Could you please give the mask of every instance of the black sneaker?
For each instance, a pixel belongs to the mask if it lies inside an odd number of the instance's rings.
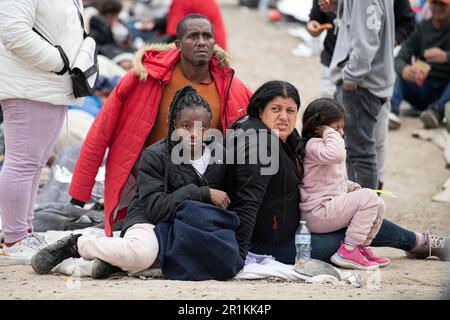
[[[55,243],[47,246],[39,251],[32,257],[31,261],[31,265],[34,271],[39,274],[47,274],[55,267],[63,261],[71,257],[76,258],[80,258],[78,251],[77,245],[77,241],[81,234],[72,234],[66,237],[59,240]]]
[[[94,279],[102,279],[116,273],[124,273],[124,271],[118,267],[112,265],[104,261],[97,258],[93,261],[93,262],[91,270],[91,277]]]

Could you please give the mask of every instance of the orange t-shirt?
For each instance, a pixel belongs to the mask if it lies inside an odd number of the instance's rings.
[[[167,136],[168,132],[168,117],[170,105],[177,90],[181,89],[185,86],[190,85],[195,88],[202,97],[209,103],[213,116],[210,128],[221,129],[220,97],[215,84],[213,81],[206,83],[195,83],[188,80],[183,73],[179,62],[175,67],[172,77],[168,84],[164,90],[159,106],[159,109],[152,129],[146,140],[145,147],[150,145]]]

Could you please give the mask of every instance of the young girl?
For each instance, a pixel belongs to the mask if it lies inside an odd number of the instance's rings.
[[[389,264],[390,260],[386,258],[376,256],[368,247],[378,232],[381,225],[385,208],[384,202],[374,190],[368,189],[348,180],[346,170],[346,153],[343,135],[345,113],[343,107],[333,99],[327,98],[320,98],[310,103],[303,114],[303,128],[302,135],[305,147],[303,153],[304,177],[300,187],[302,216],[313,233],[327,233],[348,227],[345,239],[336,253],[332,256],[331,261],[340,267],[370,270]]]
[[[203,143],[203,136],[210,126],[212,115],[209,105],[197,92],[194,88],[187,86],[176,92],[169,110],[168,137],[150,146],[144,151],[139,165],[138,180],[138,191],[129,206],[125,223],[120,238],[102,238],[86,235],[71,235],[39,251],[32,259],[32,267],[39,274],[46,274],[65,259],[72,257],[81,257],[87,260],[94,260],[91,277],[102,278],[121,270],[134,273],[147,269],[155,262],[159,249],[159,244],[153,229],[156,224],[169,220],[178,204],[186,200],[193,200],[208,203],[227,208],[230,202],[228,196],[224,191],[225,165],[211,162],[211,149]],[[184,162],[175,165],[172,151],[176,146],[181,147]],[[175,141],[170,138],[176,129],[180,139]]]

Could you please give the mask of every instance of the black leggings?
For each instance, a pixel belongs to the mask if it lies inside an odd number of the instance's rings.
[[[405,229],[387,220],[385,218],[377,235],[372,242],[371,246],[376,247],[390,247],[408,251],[415,247],[416,241],[416,236],[414,232]],[[321,234],[312,234],[311,246],[312,244],[311,258],[321,260],[329,263],[331,257],[338,249],[342,241],[344,241],[346,229],[342,229],[331,233]],[[294,238],[284,243],[252,243],[250,250],[252,253],[259,254],[272,255],[277,261],[288,264],[294,264],[296,253]]]

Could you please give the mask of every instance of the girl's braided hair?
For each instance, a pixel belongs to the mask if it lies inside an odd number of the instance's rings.
[[[344,118],[345,116],[345,111],[342,105],[338,103],[335,99],[331,98],[318,98],[309,103],[303,115],[302,137],[303,143],[303,147],[301,151],[302,157],[304,157],[306,145],[310,138],[319,137],[317,134],[317,129],[321,126],[326,126],[331,124]]]
[[[166,163],[164,176],[164,180],[165,192],[169,191],[168,190],[168,180],[170,168],[172,164],[171,157],[171,153],[173,148],[178,142],[171,139],[172,135],[175,130],[175,122],[181,111],[187,108],[205,108],[208,112],[212,120],[212,111],[207,101],[201,96],[200,96],[195,88],[191,86],[185,86],[176,92],[172,101],[169,108],[168,123],[168,132],[166,148]]]

